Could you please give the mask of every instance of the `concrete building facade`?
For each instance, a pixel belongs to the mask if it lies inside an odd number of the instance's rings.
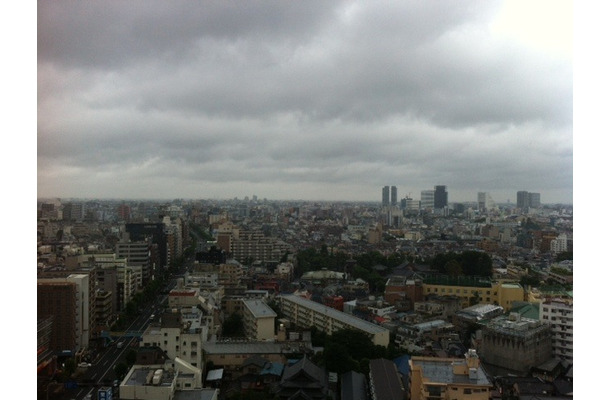
[[[282,311],[286,318],[287,318],[298,327],[309,328],[313,326],[329,335],[341,329],[355,329],[363,332],[367,334],[375,345],[381,345],[387,347],[389,343],[389,330],[351,315],[298,296],[292,295],[283,295],[279,297]]]

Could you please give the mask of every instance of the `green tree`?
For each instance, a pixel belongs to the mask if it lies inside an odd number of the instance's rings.
[[[458,276],[463,275],[463,273],[461,265],[457,260],[453,259],[449,261],[448,261],[444,268],[447,274],[451,276]]]
[[[245,336],[242,317],[237,313],[232,313],[224,322],[222,326],[222,332],[223,336],[230,337],[241,337]]]

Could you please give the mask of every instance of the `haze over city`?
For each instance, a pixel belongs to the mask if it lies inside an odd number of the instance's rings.
[[[543,203],[572,203],[573,170],[572,85],[572,2],[561,1],[528,3],[488,1],[448,2],[243,2],[207,1],[199,5],[188,2],[57,2],[38,2],[38,86],[37,197],[124,198],[228,198],[250,196],[273,199],[380,201],[381,186],[396,185],[401,197],[446,184],[450,201],[476,201],[477,192],[489,192],[497,202],[516,201],[517,190],[540,192]]]

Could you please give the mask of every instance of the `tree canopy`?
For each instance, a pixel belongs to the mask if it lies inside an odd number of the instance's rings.
[[[490,277],[493,273],[493,266],[491,257],[486,253],[478,251],[465,251],[461,253],[455,253],[453,252],[437,254],[430,262],[430,267],[442,273],[451,274],[460,274],[460,270],[462,275],[473,276],[485,276]]]
[[[322,361],[328,370],[341,374],[352,370],[359,372],[366,373],[368,368],[368,360],[379,358],[393,358],[399,355],[391,343],[388,348],[378,345],[374,345],[366,333],[357,330],[349,329],[342,329],[335,332],[331,336],[326,335]]]

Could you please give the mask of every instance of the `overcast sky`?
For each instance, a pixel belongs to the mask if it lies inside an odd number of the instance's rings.
[[[38,1],[38,115],[37,155],[38,197],[122,198],[126,199],[227,198],[253,196],[271,199],[352,200],[380,200],[383,185],[397,186],[399,199],[408,195],[419,201],[421,191],[446,184],[450,201],[476,201],[478,191],[488,191],[497,202],[516,201],[517,190],[540,192],[542,203],[572,203],[573,170],[572,89],[572,2],[562,1],[513,2],[481,1],[242,1],[153,1],[106,2]]]

